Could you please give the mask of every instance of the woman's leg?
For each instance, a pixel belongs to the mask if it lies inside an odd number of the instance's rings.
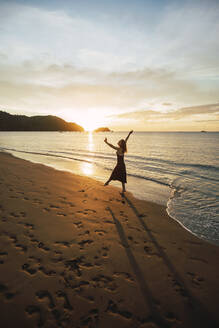
[[[106,186],[110,183],[111,179],[110,178],[105,182],[104,186]]]
[[[124,181],[123,183],[122,181],[122,192],[126,192],[125,185]]]

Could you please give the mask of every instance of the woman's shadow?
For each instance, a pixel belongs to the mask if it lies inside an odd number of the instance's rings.
[[[149,307],[151,314],[152,318],[156,324],[160,327],[170,327],[166,320],[162,317],[157,309],[156,302],[144,278],[144,276],[131,250],[129,246],[128,241],[123,228],[120,222],[115,216],[111,208],[107,206],[106,210],[109,211],[112,217],[122,244],[124,248],[129,261],[133,271],[135,275],[141,291],[146,303]]]
[[[168,269],[171,273],[180,293],[183,297],[186,302],[185,303],[188,308],[187,312],[190,320],[193,325],[199,327],[208,327],[215,328],[219,326],[214,320],[208,311],[205,307],[200,301],[200,300],[193,296],[191,292],[186,285],[183,279],[177,271],[168,256],[160,245],[143,219],[143,215],[139,213],[136,207],[130,199],[123,193],[122,196],[123,204],[125,200],[133,211],[139,222],[156,248],[159,255],[163,260]],[[118,220],[110,207],[107,207],[106,210],[109,211],[113,219],[119,236],[122,244],[125,250],[131,266],[136,278],[144,298],[150,309],[153,318],[156,323],[162,327],[170,327],[169,323],[161,316],[156,305],[156,302],[149,287],[148,286],[144,278],[144,275],[135,258],[128,243],[128,241],[123,228],[119,220]]]

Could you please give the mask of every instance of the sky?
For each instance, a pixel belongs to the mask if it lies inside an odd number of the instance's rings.
[[[69,121],[78,123],[88,130],[104,126],[116,131],[122,130],[149,131],[219,131],[219,0],[103,0],[27,0],[8,1],[0,0],[0,109],[12,114],[37,115],[55,115]]]

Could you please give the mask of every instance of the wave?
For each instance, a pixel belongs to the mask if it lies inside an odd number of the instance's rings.
[[[161,185],[171,187],[171,184],[154,178],[144,176],[136,174],[130,174],[129,172],[128,176],[137,178],[145,180],[154,182]]]
[[[97,166],[101,167],[106,170],[111,171],[111,168],[101,165],[98,163],[94,163],[91,161],[84,159],[77,158],[68,156],[63,156],[59,154],[62,153],[66,153],[64,152],[59,152],[56,154],[58,152],[51,151],[47,152],[49,153],[36,152],[21,150],[10,148],[0,147],[1,151],[2,150],[17,152],[21,153],[30,154],[44,156],[48,156],[58,158],[62,158],[64,159],[76,161],[83,162],[96,165]],[[128,176],[136,178],[154,182],[159,184],[162,185],[170,187],[170,184],[160,180],[151,177],[147,177],[143,175],[139,174],[129,173]]]
[[[157,170],[163,173],[174,174],[182,176],[185,175],[193,175],[202,178],[206,178],[202,175],[199,175],[195,172],[187,169],[196,168],[207,171],[212,170],[210,171],[215,171],[219,173],[219,167],[213,165],[207,164],[191,163],[177,162],[169,160],[165,160],[160,158],[154,158],[135,155],[126,155],[126,163],[132,165],[138,166],[139,168],[157,171]],[[14,151],[31,153],[34,154],[60,157],[68,159],[87,161],[83,157],[86,156],[86,158],[106,160],[114,160],[116,155],[109,153],[97,152],[92,152],[88,150],[76,149],[72,149],[72,151],[53,151],[48,149],[46,153],[38,152],[33,152],[15,149],[5,148],[6,150],[10,150]],[[183,171],[176,171],[173,167],[181,167]],[[157,163],[159,166],[151,166],[151,163]],[[162,164],[167,164],[167,166],[161,168]],[[70,156],[62,156],[62,154],[68,155]],[[207,179],[209,177],[209,173],[208,175]],[[217,179],[214,180],[218,181]],[[77,158],[81,157],[83,158]],[[144,167],[141,166],[144,165]]]
[[[186,167],[197,168],[205,170],[217,170],[215,171],[219,172],[219,167],[213,165],[207,164],[191,163],[177,162],[169,160],[165,160],[160,158],[152,158],[140,156],[136,156],[128,155],[127,158],[132,157],[134,160],[139,159],[143,161],[154,162],[160,163],[164,163],[169,165],[172,167],[176,166],[179,167]],[[127,162],[127,159],[126,160]]]
[[[145,157],[128,155],[126,158],[126,163],[132,167],[136,167],[145,171],[149,171],[172,176],[176,175],[179,176],[183,176],[187,175],[188,176],[200,178],[213,181],[219,181],[217,178],[211,178],[208,173],[207,177],[191,170],[182,169],[182,171],[176,171],[173,166],[179,166],[188,167],[205,168],[209,173],[209,169],[212,168],[212,170],[217,170],[217,167],[210,165],[193,164],[187,163],[186,164],[182,163],[176,163],[172,161],[165,160]],[[58,158],[62,156],[59,154],[64,154],[71,155],[68,159],[79,160],[78,157],[82,157],[86,156],[88,158],[98,160],[115,160],[115,156],[114,154],[98,152],[93,152],[81,150],[74,149],[74,152],[70,152],[64,151],[60,152],[54,151],[47,151],[50,153],[54,153]],[[150,162],[160,164],[165,163],[169,165],[165,167],[161,167],[160,165],[152,166]],[[85,161],[84,158],[80,158],[81,161]],[[95,162],[94,164],[98,165],[99,163]],[[77,158],[73,157],[72,156],[77,156]],[[143,178],[145,176],[140,176]],[[93,163],[92,161],[89,163]]]
[[[211,181],[218,182],[219,180],[208,175],[207,177],[197,173],[192,170],[184,169],[180,171],[176,171],[174,168],[174,165],[180,165],[172,161],[152,158],[148,158],[140,156],[131,156],[127,159],[126,157],[126,163],[133,167],[137,168],[137,171],[142,170],[143,174],[140,172],[135,173],[133,172],[129,172],[129,176],[137,178],[155,182],[162,185],[177,189],[176,183],[177,179],[184,177],[198,178]],[[102,168],[108,171],[112,169],[105,166],[102,159],[111,161],[115,159],[115,155],[107,154],[98,152],[94,152],[78,151],[80,152],[54,151],[48,150],[45,152],[37,152],[11,148],[0,147],[0,149],[8,151],[12,151],[21,153],[30,154],[41,156],[47,156],[69,160],[87,163],[95,165]],[[180,166],[194,167],[205,168],[210,168],[215,169],[216,167],[211,165],[193,164],[185,164],[181,163]],[[170,167],[151,166],[149,162],[154,162],[161,163],[163,162],[168,163]],[[150,176],[145,176],[145,172],[151,172],[155,174],[161,176],[155,178]],[[162,177],[163,175],[168,176],[170,181],[169,182],[163,181]],[[95,159],[93,158],[102,160],[101,164],[99,161],[94,162],[90,159]],[[144,162],[134,160],[137,158],[144,159]],[[85,154],[87,159],[84,158]],[[170,166],[172,162],[173,166]],[[141,167],[143,163],[144,167]]]
[[[14,149],[1,147],[0,149],[2,150],[6,150],[22,153],[37,155],[45,156],[49,156],[58,158],[62,158],[72,160],[83,162],[91,163],[93,162],[83,159],[81,159],[70,157],[58,155],[48,153],[34,152],[27,151]]]
[[[89,154],[89,150],[88,152],[79,150],[74,150],[77,152],[63,152],[57,151],[59,152],[55,151],[48,151],[49,153],[60,154],[64,154],[76,156],[85,156],[91,158],[108,159],[112,159],[116,156],[110,156],[110,154],[104,155],[106,154],[94,152]],[[101,154],[103,155],[100,155]],[[58,158],[58,155],[57,156]]]

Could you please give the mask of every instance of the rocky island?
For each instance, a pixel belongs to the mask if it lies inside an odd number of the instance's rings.
[[[94,132],[113,132],[107,127],[101,127],[96,129],[95,128]]]

